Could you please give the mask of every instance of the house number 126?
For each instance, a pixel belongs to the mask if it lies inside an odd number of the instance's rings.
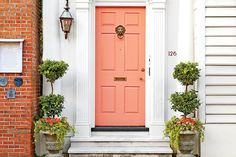
[[[168,51],[168,56],[177,56],[177,52],[175,51]]]

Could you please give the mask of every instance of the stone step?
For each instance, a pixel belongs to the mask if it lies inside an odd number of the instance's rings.
[[[172,157],[172,155],[170,154],[150,154],[152,153],[144,154],[127,154],[123,153],[125,154],[70,154],[70,157]]]
[[[70,148],[68,153],[71,155],[76,154],[148,154],[146,155],[153,154],[172,154],[172,150],[169,149],[171,148],[165,147],[154,147],[146,146],[148,147],[141,146],[143,147],[124,146],[120,146],[114,147],[115,146],[105,147],[93,147],[95,146],[90,147],[84,146],[80,146],[82,147],[72,147]]]
[[[137,131],[139,132],[131,131],[127,131],[129,132],[123,131],[111,131],[113,132],[107,131],[94,131],[93,133],[92,131],[92,136],[111,136],[116,137],[117,135],[122,136],[130,136],[141,137],[145,137],[149,136],[149,132],[147,131]]]
[[[74,147],[83,147],[83,146],[87,147],[91,146],[92,147],[97,147],[95,146],[102,147],[108,147],[115,146],[113,147],[121,146],[125,146],[140,147],[144,146],[145,147],[149,146],[151,147],[153,146],[158,147],[169,147],[169,141],[164,139],[143,138],[139,138],[123,137],[118,137],[120,138],[114,137],[107,138],[105,137],[98,137],[94,138],[72,138],[71,141],[71,146]]]
[[[109,135],[111,136],[99,136],[83,137],[85,138],[79,137],[72,137],[71,140],[71,146],[68,152],[68,153],[72,155],[79,154],[132,154],[154,154],[158,155],[163,154],[172,154],[172,150],[169,146],[169,140],[165,139],[152,138],[149,136],[135,136],[131,135],[115,136]]]

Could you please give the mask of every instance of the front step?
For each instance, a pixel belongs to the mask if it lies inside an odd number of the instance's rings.
[[[155,157],[170,157],[172,153],[172,151],[170,147],[169,146],[169,141],[166,139],[162,139],[152,138],[148,135],[145,133],[141,134],[140,132],[136,134],[137,133],[130,133],[130,132],[126,134],[124,132],[120,132],[114,133],[114,131],[111,135],[111,133],[106,133],[94,134],[90,137],[86,138],[77,137],[73,137],[71,140],[71,146],[68,152],[69,153],[71,157],[83,156],[86,157],[90,155],[92,157],[96,154],[96,157],[120,157],[143,156],[151,156],[155,155]]]
[[[71,154],[70,157],[172,157],[172,155],[168,154]]]

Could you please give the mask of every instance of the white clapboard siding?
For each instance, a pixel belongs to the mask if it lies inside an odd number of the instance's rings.
[[[236,65],[236,56],[206,56],[206,65]]]
[[[212,75],[222,75],[220,76],[229,75],[235,75],[236,77],[236,67],[234,66],[206,66],[206,74],[207,76]]]
[[[214,27],[218,26],[223,27],[236,26],[236,18],[231,18],[233,17],[228,18],[222,17],[218,18],[217,16],[217,18],[213,17],[208,17],[210,18],[207,18],[206,22],[206,26],[209,27]]]
[[[206,75],[206,85],[211,86],[215,85],[216,86],[223,86],[221,85],[229,86],[236,85],[236,74],[235,76],[225,75],[217,76],[213,74],[211,75]]]
[[[222,114],[220,115],[224,114],[226,115],[229,114],[236,114],[236,104],[234,105],[208,105],[206,108],[206,114],[209,115]]]
[[[225,56],[232,55],[236,55],[236,47],[206,47],[206,55],[216,55]]]
[[[206,36],[209,36],[207,37],[212,36],[236,36],[236,27],[227,27],[225,28],[219,27],[215,28],[206,28]]]
[[[236,1],[234,0],[206,0],[206,7],[216,7],[214,6],[222,7],[226,6],[227,7],[232,6],[236,6]]]
[[[231,17],[235,17],[236,15],[236,8],[206,8],[206,16],[220,17],[224,17],[226,16]]]
[[[227,46],[231,46],[236,45],[236,37],[206,37],[206,44],[207,46],[211,45],[216,46],[222,45]]]
[[[206,123],[236,123],[236,0],[206,0],[205,19],[205,43],[206,47],[205,52],[205,95],[206,93],[205,101],[206,105],[205,109],[206,117]]]
[[[206,96],[206,102],[207,106],[210,105],[208,106],[213,105],[223,105],[221,106],[228,105],[236,105],[236,96]]]
[[[219,114],[215,115],[206,115],[206,123],[235,123],[236,121],[236,114],[234,115],[227,115],[229,114],[222,115]]]
[[[236,96],[236,86],[206,86],[206,95],[208,96],[210,95],[215,96],[213,95],[218,96],[228,96],[226,95],[231,96]]]

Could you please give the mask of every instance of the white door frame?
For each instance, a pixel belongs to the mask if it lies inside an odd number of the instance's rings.
[[[132,6],[137,7],[142,6],[146,7],[146,70],[145,102],[146,114],[145,118],[146,122],[145,126],[150,128],[150,136],[162,138],[164,123],[166,115],[165,108],[167,102],[166,95],[166,64],[166,29],[166,0],[152,0],[148,1],[132,0],[127,1],[125,0],[98,0],[94,1],[84,0],[76,0],[76,19],[75,19],[78,30],[76,34],[76,41],[77,45],[76,58],[78,58],[76,84],[76,118],[75,126],[77,131],[76,136],[83,137],[87,137],[91,136],[91,128],[95,126],[95,16],[95,6]],[[149,74],[149,67],[151,68],[150,75]]]

